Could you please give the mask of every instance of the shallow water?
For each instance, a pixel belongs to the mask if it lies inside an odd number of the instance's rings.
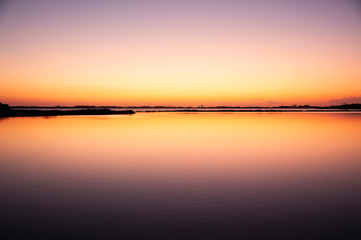
[[[138,113],[132,116],[80,116],[16,118],[0,119],[0,175],[1,239],[236,239],[359,239],[359,225],[361,218],[361,114],[351,113]]]

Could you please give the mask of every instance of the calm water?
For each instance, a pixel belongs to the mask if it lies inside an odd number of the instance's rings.
[[[361,209],[361,114],[349,113],[187,113],[138,113],[132,116],[60,117],[44,118],[40,117],[0,119],[0,197],[1,239],[360,239]]]

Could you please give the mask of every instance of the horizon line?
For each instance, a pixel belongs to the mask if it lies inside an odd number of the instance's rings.
[[[334,105],[330,105],[322,106],[305,104],[301,105],[297,104],[288,105],[266,106],[229,106],[225,105],[209,106],[202,105],[190,106],[185,106],[163,105],[130,105],[126,106],[118,105],[83,105],[85,104],[68,106],[60,105],[49,106],[33,105],[15,105],[3,104],[1,101],[0,104],[7,105],[13,108],[287,108],[285,107],[292,108],[325,108],[329,107],[350,106],[361,105],[361,103],[352,103],[348,104],[348,103]]]

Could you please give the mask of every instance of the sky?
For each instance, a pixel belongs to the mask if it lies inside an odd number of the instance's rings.
[[[0,102],[16,105],[37,105],[41,106],[62,105],[70,106],[82,104],[101,105],[119,105],[216,106],[220,105],[235,106],[271,106],[297,104],[325,105],[361,102],[361,3],[356,0],[237,0],[98,0],[8,0],[0,0]]]

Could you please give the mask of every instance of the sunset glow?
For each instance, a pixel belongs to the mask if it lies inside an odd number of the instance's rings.
[[[361,102],[361,9],[356,0],[342,0],[292,1],[276,0],[238,1],[228,0],[138,1],[77,1],[13,0],[0,3],[0,101],[14,105],[37,105],[41,106],[89,104],[100,105],[157,105],[190,106],[204,105],[211,106],[223,105],[234,106],[272,106],[292,104],[324,105]]]

